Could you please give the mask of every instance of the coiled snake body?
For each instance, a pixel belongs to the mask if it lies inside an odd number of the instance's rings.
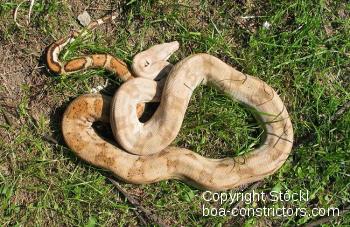
[[[158,71],[150,78],[134,78],[122,61],[115,66],[127,76],[121,78],[128,81],[123,84],[116,93],[113,100],[109,97],[98,94],[91,94],[78,97],[69,105],[64,114],[62,124],[62,133],[67,144],[79,157],[92,164],[111,171],[117,177],[127,182],[138,184],[150,183],[173,178],[185,181],[197,187],[216,191],[230,189],[241,185],[260,180],[276,171],[286,160],[291,150],[293,141],[293,129],[288,113],[281,99],[271,87],[259,79],[240,72],[213,56],[206,54],[198,54],[187,57],[172,67],[166,60],[172,52],[177,49],[177,42],[173,42],[157,46],[139,54],[134,59],[133,70],[140,71],[154,65]],[[175,137],[179,130],[188,104],[193,91],[198,85],[210,83],[235,99],[255,109],[259,120],[264,128],[265,136],[260,147],[245,155],[233,158],[215,159],[206,158],[190,150],[169,145]],[[137,103],[155,101],[160,99],[160,105],[150,120],[144,123],[138,122]],[[120,145],[106,140],[97,134],[91,125],[97,121],[110,122],[115,136]],[[156,81],[152,80],[164,67],[167,74],[171,70],[167,78]],[[47,58],[49,67],[54,63],[48,60],[58,60],[52,56]],[[145,60],[142,56],[146,56],[152,60]]]

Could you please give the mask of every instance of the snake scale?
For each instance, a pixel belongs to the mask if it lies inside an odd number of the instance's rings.
[[[156,45],[134,57],[132,66],[133,72],[129,70],[124,62],[109,55],[92,55],[74,59],[64,64],[58,61],[58,55],[64,46],[73,41],[75,33],[54,43],[48,48],[47,57],[48,68],[59,74],[73,72],[94,67],[102,67],[116,73],[124,82],[115,94],[113,98],[99,94],[89,94],[80,96],[70,103],[63,116],[62,125],[62,131],[66,144],[82,159],[96,166],[109,170],[117,177],[126,182],[137,184],[151,183],[169,179],[180,179],[198,188],[219,191],[230,189],[245,184],[260,180],[272,174],[282,166],[291,151],[293,142],[293,130],[289,115],[284,104],[274,89],[258,78],[239,72],[216,57],[204,53],[192,55],[182,60],[174,66],[166,61],[172,53],[178,49],[178,42],[173,42]],[[169,145],[179,132],[185,113],[194,89],[200,85],[208,83],[221,90],[234,99],[254,109],[256,117],[264,129],[264,137],[260,146],[247,154],[233,158],[213,159],[204,157],[190,150]],[[108,141],[96,133],[92,126],[95,121],[110,123],[115,137],[118,142]],[[160,101],[159,107],[148,121],[141,123],[138,119],[143,110],[143,102]],[[94,22],[93,27],[112,18],[107,17],[98,23]]]

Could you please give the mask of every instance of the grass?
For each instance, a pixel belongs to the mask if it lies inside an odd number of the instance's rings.
[[[204,52],[214,55],[244,72],[259,77],[276,89],[284,101],[291,116],[296,138],[312,133],[313,137],[294,150],[287,161],[277,173],[265,180],[257,190],[267,192],[274,190],[294,192],[309,190],[310,201],[281,202],[263,201],[245,206],[306,208],[309,212],[313,208],[346,207],[350,202],[349,164],[350,156],[350,113],[346,112],[333,125],[330,119],[343,104],[350,100],[349,55],[350,41],[349,4],[344,2],[326,1],[210,1],[185,1],[181,4],[162,1],[127,1],[110,5],[102,1],[101,6],[91,1],[82,1],[78,4],[73,1],[35,1],[30,26],[18,28],[13,21],[13,11],[21,1],[9,1],[0,3],[0,51],[10,50],[9,64],[0,65],[2,72],[23,62],[24,74],[5,74],[0,77],[0,97],[5,96],[13,100],[13,107],[0,100],[0,114],[5,113],[12,122],[0,116],[0,226],[21,225],[136,225],[138,220],[133,207],[117,192],[106,178],[108,173],[81,161],[64,145],[59,127],[62,114],[70,100],[89,91],[109,78],[113,91],[120,83],[113,75],[102,70],[93,70],[64,77],[56,77],[34,67],[39,63],[39,67],[44,65],[40,57],[51,42],[66,35],[72,27],[79,28],[75,18],[88,6],[92,8],[117,8],[122,10],[114,25],[107,25],[99,29],[86,39],[77,41],[68,47],[62,58],[67,60],[85,53],[110,53],[130,63],[133,55],[152,45],[166,41],[177,40],[181,43],[180,50],[170,59],[174,63],[193,53]],[[181,130],[174,144],[191,149],[208,157],[235,156],[249,151],[258,144],[261,131],[249,111],[212,88],[200,87],[194,93]],[[294,216],[282,217],[260,217],[202,216],[201,205],[230,208],[230,203],[218,204],[203,201],[202,192],[179,181],[169,180],[150,185],[121,185],[131,194],[141,201],[143,206],[155,213],[168,224],[187,225],[280,225],[291,226],[304,224],[319,218]],[[330,221],[327,226],[350,225],[349,213]],[[19,23],[23,24],[30,3],[24,3],[19,10]],[[56,146],[44,139],[44,135],[51,135],[60,142]],[[95,19],[109,11],[89,9]],[[270,29],[264,29],[262,25],[266,21],[271,24]],[[14,89],[11,80],[19,80]],[[241,16],[254,16],[245,19]]]

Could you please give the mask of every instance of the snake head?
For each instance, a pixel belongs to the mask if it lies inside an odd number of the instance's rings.
[[[167,61],[174,52],[179,49],[179,44],[176,40],[172,42],[155,45],[144,51],[139,53],[133,58],[132,69],[136,76],[141,77],[152,79],[159,80],[167,74],[168,74],[173,65]]]

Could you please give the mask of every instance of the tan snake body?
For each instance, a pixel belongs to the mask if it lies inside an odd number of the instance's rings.
[[[151,183],[167,179],[179,179],[187,182],[199,188],[218,191],[228,189],[259,180],[273,173],[282,166],[291,151],[293,140],[293,129],[288,113],[281,99],[269,85],[257,78],[241,73],[217,58],[207,54],[196,54],[183,59],[172,68],[163,87],[164,82],[158,82],[145,78],[133,78],[132,73],[125,73],[131,77],[122,85],[113,98],[96,94],[84,95],[77,98],[70,104],[63,115],[62,132],[67,145],[82,159],[92,164],[111,171],[115,176],[127,182],[138,184]],[[193,90],[199,85],[209,82],[237,100],[255,109],[258,117],[265,131],[265,136],[260,147],[245,155],[233,158],[215,159],[207,158],[187,149],[168,146],[175,137],[180,129],[183,118]],[[160,105],[150,120],[140,127],[136,110],[138,103],[158,100],[161,96]],[[127,152],[114,142],[108,141],[96,133],[92,126],[95,121],[112,122],[111,126],[118,141],[123,147],[127,147]],[[129,71],[124,64],[118,64],[122,71]],[[168,53],[161,55],[164,61],[168,58]],[[151,56],[158,56],[153,52],[158,48],[151,50]],[[170,63],[166,63],[161,66],[165,67]]]

